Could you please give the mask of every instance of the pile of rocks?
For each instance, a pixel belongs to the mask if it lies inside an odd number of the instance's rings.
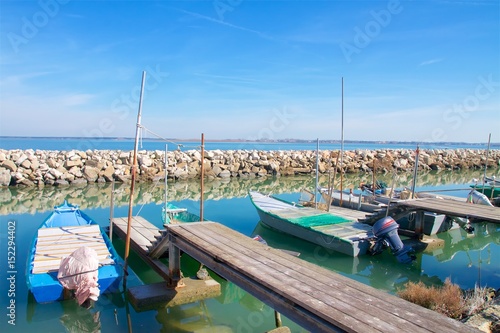
[[[114,181],[125,182],[130,181],[133,152],[116,150],[58,151],[31,150],[0,150],[0,186],[13,186],[17,185],[32,186],[102,183]],[[316,151],[306,151],[210,150],[204,152],[204,175],[209,178],[223,178],[237,177],[244,178],[263,177],[271,175],[290,175],[314,173],[316,168]],[[339,172],[342,164],[345,173],[368,172],[391,172],[395,169],[401,172],[413,171],[415,163],[415,151],[406,149],[390,150],[386,148],[374,151],[364,150],[345,151],[343,157],[339,158],[340,151],[320,151],[318,169],[320,173],[332,172],[335,167]],[[167,174],[169,178],[182,179],[201,177],[201,153],[195,150],[167,152],[168,165],[165,172],[165,151],[138,151],[137,181],[157,181]],[[419,170],[464,169],[478,169],[486,166],[498,168],[500,160],[500,150],[489,150],[488,159],[486,150],[472,149],[430,149],[420,151],[419,160]]]

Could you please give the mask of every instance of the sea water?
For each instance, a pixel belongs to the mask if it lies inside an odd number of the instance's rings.
[[[79,206],[104,227],[109,225],[112,185],[107,183],[80,187],[0,188],[0,306],[0,332],[125,332],[262,332],[274,328],[274,310],[211,271],[211,276],[221,283],[222,294],[218,297],[180,306],[137,312],[126,301],[122,293],[101,295],[93,308],[84,310],[72,300],[47,304],[37,304],[28,291],[25,280],[26,259],[32,239],[38,227],[55,206],[66,200]],[[393,295],[409,281],[440,285],[448,278],[465,290],[476,285],[498,288],[500,267],[500,225],[485,223],[476,224],[474,233],[470,236],[461,229],[439,235],[445,242],[445,248],[416,254],[416,260],[410,265],[400,265],[388,250],[378,256],[362,256],[355,258],[329,251],[310,243],[264,228],[247,194],[250,189],[273,194],[296,202],[302,188],[312,189],[315,181],[312,176],[219,180],[206,182],[203,200],[204,218],[221,223],[248,236],[261,235],[271,247],[300,252],[300,258]],[[482,170],[474,171],[426,173],[418,176],[417,189],[434,190],[463,197],[467,196],[471,178],[481,178]],[[138,184],[135,191],[133,215],[140,215],[161,228],[161,210],[165,202],[165,189],[163,183]],[[194,213],[199,214],[201,199],[198,181],[169,181],[167,195],[169,201]],[[162,281],[158,275],[131,251],[128,286]],[[114,184],[114,217],[127,217],[129,187],[125,184]],[[183,254],[181,265],[184,276],[194,276],[200,264]],[[347,187],[371,180],[369,175],[346,175],[344,182]],[[306,332],[302,328],[284,317],[284,324],[294,332]],[[400,175],[397,187],[411,184],[411,175]],[[124,243],[115,236],[113,242],[118,252],[123,254]],[[379,177],[388,184],[392,181],[388,175]],[[322,177],[319,182],[326,185],[327,179]],[[500,176],[498,170],[494,170],[496,177]]]
[[[121,150],[128,151],[133,150],[134,144],[134,139],[118,138],[43,138],[21,137],[0,137],[0,149],[20,149],[61,150],[79,150],[84,151],[89,150]],[[315,150],[317,146],[315,139],[308,142],[249,142],[245,141],[237,142],[224,141],[214,142],[207,140],[204,146],[205,150],[213,150],[217,149],[224,150],[261,150],[265,151],[280,150]],[[365,150],[386,149],[416,149],[417,143],[421,149],[455,149],[459,148],[482,149],[487,149],[487,144],[457,143],[441,143],[389,142],[344,142],[344,150],[352,150],[361,149]],[[200,141],[195,140],[191,141],[155,140],[146,138],[139,141],[141,150],[164,150],[167,145],[169,150],[187,150],[194,149],[199,150],[201,146]],[[328,143],[320,143],[320,150],[341,150],[341,142],[330,142]],[[489,145],[491,149],[500,149],[500,144]]]

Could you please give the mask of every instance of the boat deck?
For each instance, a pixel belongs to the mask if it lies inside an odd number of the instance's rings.
[[[99,225],[90,225],[88,226],[81,226],[42,228],[38,230],[37,240],[33,264],[32,273],[37,274],[45,273],[59,270],[61,259],[68,256],[77,249],[84,246],[94,249],[97,253],[100,264],[109,264],[111,255],[101,234]]]
[[[181,250],[279,312],[311,332],[454,332],[478,332],[473,328],[430,310],[308,262],[258,242],[221,224],[212,221],[167,226],[171,249],[170,272],[178,272],[179,266],[178,258],[173,260]]]
[[[358,222],[347,222],[345,223],[337,224],[322,226],[313,227],[313,229],[322,233],[346,240],[347,241],[354,242],[359,240],[368,238],[373,237],[372,227],[366,224]]]

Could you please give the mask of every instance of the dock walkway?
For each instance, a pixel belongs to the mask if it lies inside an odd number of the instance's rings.
[[[169,242],[169,268],[174,280],[180,279],[179,253],[183,251],[206,266],[308,330],[314,332],[437,332],[478,332],[476,329],[432,311],[373,288],[260,243],[227,227],[214,222],[197,222],[167,226]]]
[[[158,242],[166,238],[166,230],[161,230],[157,227],[145,219],[139,216],[134,216],[131,220],[131,226],[130,245],[133,250],[157,272],[164,279],[169,279],[168,267],[158,260],[159,256],[155,257],[150,257],[150,252]],[[113,228],[113,232],[117,234],[122,239],[126,240],[128,218],[124,217],[112,218]]]
[[[484,221],[496,223],[500,223],[500,208],[492,206],[462,202],[456,200],[429,198],[423,198],[421,199],[415,199],[401,200],[397,202],[397,206],[404,207],[413,210],[421,210],[458,217],[462,217],[478,221]]]

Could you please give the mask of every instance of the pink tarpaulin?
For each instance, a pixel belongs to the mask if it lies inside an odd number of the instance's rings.
[[[58,279],[64,288],[71,290],[75,290],[75,295],[80,305],[88,299],[96,301],[100,293],[98,286],[98,272],[99,262],[97,254],[94,249],[83,246],[74,251],[71,255],[62,259],[59,269],[58,275]]]

